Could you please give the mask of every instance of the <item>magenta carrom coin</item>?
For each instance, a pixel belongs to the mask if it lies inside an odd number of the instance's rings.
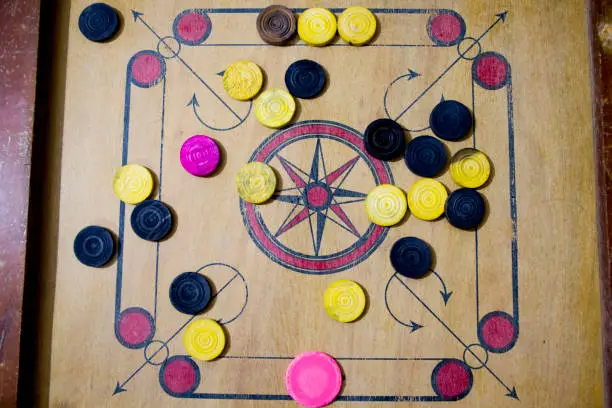
[[[180,156],[180,160],[181,164],[186,171],[195,176],[206,176],[211,174],[218,167],[220,160],[220,151],[215,141],[210,137],[202,135],[194,135],[185,141],[181,147]]]

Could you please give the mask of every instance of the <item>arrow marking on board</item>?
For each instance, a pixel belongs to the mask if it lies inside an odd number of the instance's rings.
[[[413,102],[412,102],[393,120],[397,121],[409,110],[426,94],[464,57],[460,55],[427,87]],[[496,14],[496,17],[498,17],[495,22],[480,35],[463,53],[464,56],[468,52],[485,36],[500,22],[505,22],[507,11],[502,13]]]

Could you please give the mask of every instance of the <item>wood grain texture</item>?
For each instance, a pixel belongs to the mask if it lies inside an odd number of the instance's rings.
[[[20,1],[13,0],[0,3],[0,180],[0,273],[0,406],[12,406],[16,405],[19,364],[19,353],[22,301],[26,245],[26,230],[29,196],[30,167],[34,105],[38,35],[39,0]]]
[[[612,212],[612,157],[611,151],[612,145],[612,71],[612,2],[605,0],[590,1],[590,34],[592,51],[594,134],[598,213],[601,292],[604,379],[606,400],[606,407],[612,407],[612,224],[611,220]]]
[[[240,318],[227,325],[230,356],[292,356],[307,350],[323,350],[337,357],[461,357],[465,349],[433,314],[469,344],[476,342],[476,320],[490,310],[512,311],[512,251],[513,223],[509,211],[512,195],[506,93],[476,88],[477,146],[489,155],[496,170],[492,180],[483,190],[491,212],[479,233],[479,315],[475,309],[474,234],[451,229],[444,219],[430,224],[411,217],[391,231],[371,257],[350,269],[332,276],[302,275],[272,262],[255,244],[245,229],[233,183],[234,175],[271,132],[251,118],[231,132],[208,131],[187,104],[196,90],[200,115],[221,124],[234,120],[181,63],[168,59],[165,82],[146,89],[132,89],[129,161],[146,165],[160,177],[163,170],[163,200],[174,208],[179,223],[172,237],[160,245],[158,302],[153,299],[156,247],[136,239],[126,225],[122,309],[136,305],[158,313],[157,340],[179,336],[168,345],[170,355],[184,354],[180,328],[186,318],[171,308],[166,291],[175,275],[218,260],[236,267],[249,283],[248,305]],[[603,406],[601,334],[596,233],[596,216],[590,85],[587,15],[580,0],[561,2],[494,1],[478,5],[468,2],[414,2],[410,8],[452,7],[465,18],[470,36],[477,37],[497,20],[496,14],[508,9],[509,13],[481,42],[483,50],[502,53],[512,66],[518,227],[520,335],[514,349],[502,354],[489,353],[488,369],[473,370],[475,383],[469,395],[453,407],[512,407],[518,405],[546,407]],[[270,401],[172,399],[159,387],[159,368],[143,363],[143,350],[130,350],[118,344],[113,328],[116,301],[117,263],[97,271],[78,264],[72,253],[72,239],[83,226],[94,223],[118,231],[119,204],[110,187],[112,175],[122,161],[127,61],[141,49],[155,49],[158,41],[143,22],[164,36],[170,33],[174,17],[194,2],[110,1],[123,14],[125,25],[120,37],[106,45],[86,42],[75,27],[85,1],[74,1],[70,10],[65,95],[54,113],[65,120],[49,136],[62,146],[61,178],[49,181],[49,189],[60,196],[58,234],[46,237],[48,248],[56,244],[56,258],[48,252],[40,273],[51,283],[42,292],[55,306],[43,311],[41,335],[51,337],[51,350],[42,351],[38,360],[51,363],[49,374],[40,381],[40,405],[63,406],[181,406],[270,406]],[[386,86],[409,68],[421,74],[390,97],[390,105],[397,112],[440,74],[458,54],[423,47],[418,49],[330,47],[323,48],[183,47],[180,56],[224,97],[218,72],[236,59],[253,59],[267,74],[267,87],[281,86],[286,65],[301,57],[319,61],[330,74],[330,86],[319,99],[300,102],[299,120],[330,119],[361,131],[372,120],[385,114],[382,102]],[[434,363],[341,360],[347,383],[342,395],[431,395],[430,379]],[[447,306],[440,297],[441,283],[433,276],[407,283],[430,310],[398,284],[391,288],[392,307],[401,318],[425,326],[415,332],[396,323],[385,308],[385,287],[391,275],[387,254],[395,240],[410,234],[427,240],[436,252],[436,268],[453,294]],[[286,360],[223,359],[200,367],[202,382],[198,392],[283,394]],[[355,279],[367,290],[370,302],[366,315],[353,325],[341,325],[326,316],[321,297],[326,287],[337,278]],[[181,142],[196,132],[211,135],[223,146],[225,161],[215,178],[199,179],[188,176],[177,162]],[[442,95],[471,102],[469,62],[457,67],[404,120],[405,125],[420,124]],[[254,15],[214,15],[210,42],[258,42]],[[379,14],[379,44],[412,35],[418,41],[427,41],[426,18]],[[244,296],[239,286],[223,292],[207,316],[227,319]],[[304,143],[286,152],[288,160],[309,167],[315,145]],[[390,164],[396,183],[406,191],[416,179],[399,160]],[[331,169],[349,160],[345,147],[323,141]],[[346,185],[354,189],[370,189],[369,170],[362,162]],[[295,230],[283,241],[305,253],[311,248],[308,232]],[[349,240],[343,231],[327,228],[323,240],[326,251],[342,245]],[[278,226],[287,214],[273,203],[260,207],[262,217]],[[166,85],[163,165],[160,161],[160,107]],[[317,3],[290,2],[289,7],[346,7],[345,1]],[[358,230],[369,224],[360,205],[349,210]],[[221,2],[214,7],[260,7],[249,0],[236,3]],[[291,184],[279,161],[271,162],[288,188]],[[470,139],[449,145],[451,153],[474,142]],[[399,1],[367,4],[371,7],[405,6]],[[440,179],[451,191],[455,187],[447,171]],[[364,404],[368,406],[406,406],[407,402]],[[228,101],[237,112],[244,114],[247,105]],[[504,395],[515,388],[521,403]],[[145,13],[133,21],[129,8]],[[125,391],[111,397],[118,383]],[[356,403],[339,401],[336,406],[352,406]],[[218,289],[224,282],[211,278]]]

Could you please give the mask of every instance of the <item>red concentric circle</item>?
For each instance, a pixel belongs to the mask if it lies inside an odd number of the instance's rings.
[[[326,274],[338,272],[354,266],[367,258],[383,241],[389,229],[371,224],[365,234],[348,247],[332,254],[322,255],[309,255],[292,249],[282,245],[268,228],[257,206],[241,200],[241,208],[244,222],[249,234],[256,244],[269,258],[283,266],[298,272],[313,274]],[[366,163],[376,184],[393,184],[393,179],[389,166],[384,162],[374,159],[364,151],[362,137],[358,132],[346,126],[337,123],[324,121],[307,121],[279,131],[267,138],[256,150],[251,157],[250,161],[269,163],[280,150],[293,143],[297,143],[305,139],[321,137],[347,146]],[[329,199],[326,189],[315,186],[308,191],[306,198],[310,206],[324,205]]]

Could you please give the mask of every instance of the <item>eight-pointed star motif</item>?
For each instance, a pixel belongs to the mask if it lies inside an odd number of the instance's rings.
[[[324,230],[328,221],[361,239],[361,236],[342,206],[348,204],[365,200],[367,194],[342,188],[342,185],[359,160],[359,156],[354,157],[336,169],[328,173],[326,167],[320,139],[317,137],[311,166],[308,172],[304,171],[294,164],[281,156],[277,155],[283,169],[295,186],[279,192],[274,198],[279,201],[293,204],[293,207],[274,235],[277,238],[305,220],[309,222],[311,237],[315,256],[319,255]],[[330,210],[338,219],[329,214]]]

